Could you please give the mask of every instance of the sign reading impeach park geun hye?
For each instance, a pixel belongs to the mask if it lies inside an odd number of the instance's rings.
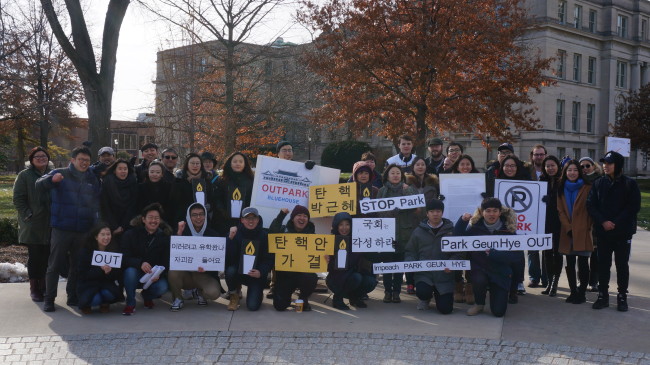
[[[399,197],[375,199],[366,199],[359,201],[359,209],[362,214],[377,212],[388,211],[395,209],[414,209],[420,207],[425,207],[426,205],[425,199],[423,193],[418,195],[412,195]]]
[[[492,249],[502,251],[511,251],[544,250],[552,249],[552,234],[531,234],[529,235],[504,235],[468,236],[453,236],[443,237],[441,241],[441,251],[446,252],[481,251]]]
[[[454,270],[471,270],[470,260],[424,260],[422,261],[396,262],[380,263],[373,264],[373,274],[396,273],[412,272],[433,271],[444,271],[445,269]]]

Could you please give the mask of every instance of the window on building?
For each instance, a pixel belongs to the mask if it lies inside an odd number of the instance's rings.
[[[565,24],[566,20],[566,8],[567,6],[566,1],[562,0],[559,0],[558,3],[558,20],[560,24]]]
[[[591,33],[596,33],[597,31],[597,12],[594,10],[590,10],[589,13],[589,21],[588,28]]]
[[[572,105],[571,127],[572,132],[577,132],[579,131],[580,119],[580,102],[573,102]]]
[[[171,64],[171,72],[173,77],[175,77],[177,74],[177,66],[175,62]]]
[[[562,50],[558,50],[558,60],[557,73],[557,77],[560,79],[565,79],[566,75],[566,51]]]
[[[627,86],[626,85],[627,63],[619,61],[617,61],[616,85],[618,87],[619,87],[623,88]]]
[[[573,59],[573,81],[580,82],[581,80],[581,64],[582,56],[579,54],[574,54]]]
[[[582,6],[576,5],[574,9],[574,24],[573,24],[576,29],[580,29],[582,25]]]
[[[560,160],[566,156],[566,149],[563,147],[558,147],[557,150],[557,156]]]
[[[207,58],[203,57],[201,57],[200,62],[200,72],[206,72],[207,68]]]
[[[579,148],[573,148],[573,155],[574,159],[579,159],[581,156],[581,149]]]
[[[588,149],[588,157],[589,157],[593,160],[595,160],[596,152],[596,150],[594,149]]]
[[[273,75],[273,65],[272,61],[266,61],[265,66],[265,74],[268,78],[269,77]]]
[[[648,39],[647,30],[648,32],[648,22],[646,19],[642,19],[641,24],[641,30],[640,39],[644,41]]]
[[[627,38],[628,24],[628,17],[620,15],[618,15],[617,18],[617,35],[624,38]]]
[[[117,146],[116,146],[118,150],[126,150],[124,149],[133,150],[137,150],[139,147],[138,143],[138,138],[137,134],[113,133],[111,139],[113,141],[118,140]]]
[[[556,104],[556,128],[557,130],[561,130],[563,129],[564,119],[564,107],[565,101],[560,99],[557,99]]]
[[[595,84],[596,78],[596,58],[592,57],[589,57],[588,62],[588,78],[587,82],[592,85]]]
[[[154,143],[154,136],[138,136],[138,148],[148,143]]]
[[[588,104],[587,107],[587,114],[586,118],[587,126],[587,132],[590,133],[594,133],[594,128],[595,108],[595,104]]]

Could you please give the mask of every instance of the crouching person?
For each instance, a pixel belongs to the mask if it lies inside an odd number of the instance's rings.
[[[175,312],[183,308],[184,304],[182,293],[182,289],[196,289],[197,304],[200,306],[207,306],[207,299],[213,300],[217,299],[221,293],[221,287],[218,275],[218,272],[205,272],[203,268],[199,267],[198,271],[169,271],[168,278],[169,285],[172,296],[172,303],[170,310]],[[177,236],[218,237],[218,233],[207,225],[207,212],[205,207],[200,203],[192,203],[187,210],[186,221],[178,222],[178,227]]]
[[[461,253],[441,252],[441,241],[443,237],[452,235],[454,226],[450,220],[442,217],[444,209],[444,203],[436,198],[426,203],[427,216],[413,232],[405,248],[405,261],[442,260],[457,260],[463,258]],[[450,314],[453,309],[454,273],[447,268],[443,271],[430,271],[416,272],[414,276],[416,295],[419,299],[418,310],[428,310],[431,299],[435,297],[436,309],[442,314]]]
[[[242,284],[248,287],[246,294],[246,306],[248,310],[255,311],[260,308],[263,298],[263,291],[269,274],[274,264],[274,256],[268,252],[268,237],[261,218],[256,208],[248,207],[242,211],[242,217],[236,231],[228,238],[226,248],[226,280],[229,290],[230,302],[227,309],[234,312],[239,306],[240,295],[238,291]],[[249,265],[252,260],[250,268],[244,265]]]
[[[273,300],[274,308],[279,311],[284,311],[291,304],[292,294],[296,289],[300,289],[299,299],[303,300],[303,311],[310,311],[311,307],[307,300],[314,291],[316,287],[318,278],[316,273],[287,272],[285,271],[276,271],[276,282]],[[285,227],[281,224],[288,213],[288,209],[284,207],[273,221],[270,227],[270,233],[294,233],[315,234],[315,226],[310,220],[310,215],[308,210],[305,206],[296,205],[291,213],[290,219]]]
[[[375,288],[377,284],[376,277],[369,271],[364,268],[372,265],[364,265],[365,259],[361,253],[354,253],[348,252],[347,267],[344,269],[339,269],[336,261],[333,256],[328,256],[328,275],[326,281],[328,288],[334,293],[333,302],[333,307],[342,310],[350,310],[349,306],[344,303],[343,299],[348,297],[350,305],[360,308],[366,308],[367,304],[361,299]],[[351,239],[352,218],[349,213],[342,212],[336,214],[333,219],[331,234],[350,237]]]
[[[152,273],[152,268],[157,265],[164,266],[165,270],[158,278],[154,278],[152,284],[146,289],[142,291],[144,306],[149,309],[153,309],[154,305],[153,299],[161,297],[168,289],[168,283],[166,278],[169,265],[169,252],[171,229],[161,218],[163,214],[161,204],[153,203],[143,209],[142,214],[133,219],[130,223],[136,227],[124,233],[121,242],[121,249],[123,253],[124,283],[126,294],[126,305],[123,311],[123,315],[131,315],[135,313],[136,298],[135,300],[136,289],[144,285],[139,280],[146,274]]]
[[[111,240],[112,236],[110,227],[106,224],[98,224],[90,233],[86,245],[80,249],[78,260],[78,266],[77,295],[79,302],[79,307],[83,314],[90,314],[93,307],[99,307],[102,313],[107,313],[111,304],[115,303],[124,299],[120,288],[116,282],[121,279],[121,270],[118,268],[113,268],[108,265],[98,266],[92,266],[92,258],[94,251],[117,252],[117,247],[113,247]]]

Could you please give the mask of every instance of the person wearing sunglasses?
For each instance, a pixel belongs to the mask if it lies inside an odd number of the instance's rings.
[[[172,148],[165,148],[162,153],[162,162],[165,168],[163,176],[163,180],[170,184],[174,183],[176,169],[178,161],[178,153]]]
[[[602,175],[602,171],[599,165],[594,162],[590,157],[583,157],[579,160],[581,172],[582,172],[584,181],[589,184],[593,184],[594,181]],[[590,274],[589,281],[589,292],[598,292],[598,256],[597,249],[595,249],[591,254],[589,261]],[[597,237],[594,231],[593,240],[594,247],[597,247]]]

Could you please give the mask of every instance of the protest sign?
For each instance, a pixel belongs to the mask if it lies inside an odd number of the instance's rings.
[[[425,207],[426,205],[425,199],[423,194],[419,194],[417,195],[411,195],[391,198],[373,199],[364,199],[359,202],[359,209],[362,214],[377,212],[388,211],[395,209],[414,209],[420,207]]]
[[[552,234],[531,234],[526,236],[512,235],[462,236],[449,236],[441,238],[441,251],[446,252],[484,251],[491,249],[502,251],[512,251],[543,250],[552,249]]]
[[[260,242],[257,240],[243,240],[241,243],[241,251],[242,253],[240,262],[241,274],[248,274],[248,272],[254,268],[256,260],[259,250]]]
[[[104,251],[95,250],[93,253],[91,266],[102,266],[107,265],[112,268],[121,268],[122,254],[120,253]]]
[[[356,204],[357,198],[356,183],[346,183],[342,184],[338,184],[310,186],[309,195],[309,211],[312,218],[329,216],[333,216],[337,213],[342,212],[346,212],[352,215],[356,214]]]
[[[454,270],[471,270],[470,260],[426,260],[422,261],[397,262],[379,263],[373,264],[373,274],[397,273],[412,272],[435,271],[444,271],[445,269]]]
[[[517,234],[541,234],[545,232],[546,209],[546,203],[541,200],[547,194],[547,182],[539,181],[531,181],[507,180],[497,179],[495,183],[495,196],[507,207],[511,208],[517,214]]]
[[[280,271],[287,271],[311,273],[327,272],[327,263],[324,256],[334,254],[334,249],[335,235],[303,234],[294,234],[286,233],[284,234],[268,234],[269,252],[275,253],[275,270]]]
[[[614,151],[620,154],[624,157],[630,157],[631,145],[631,141],[629,138],[611,137],[606,137],[606,151]]]
[[[225,271],[225,253],[226,239],[223,237],[182,236],[171,236],[170,249],[170,270],[187,271],[197,271],[200,266],[206,271]]]
[[[348,260],[351,247],[350,242],[350,236],[335,235],[335,252],[333,258],[336,261],[334,266],[338,269],[345,269],[349,266],[348,264]]]
[[[352,227],[352,252],[394,252],[393,242],[396,234],[395,218],[353,218]]]
[[[455,223],[458,218],[466,213],[472,214],[481,203],[483,199],[482,194],[486,192],[485,183],[485,174],[481,173],[468,173],[464,174],[439,174],[440,184],[440,194],[445,197],[444,202],[445,208],[442,216],[449,219]]]

